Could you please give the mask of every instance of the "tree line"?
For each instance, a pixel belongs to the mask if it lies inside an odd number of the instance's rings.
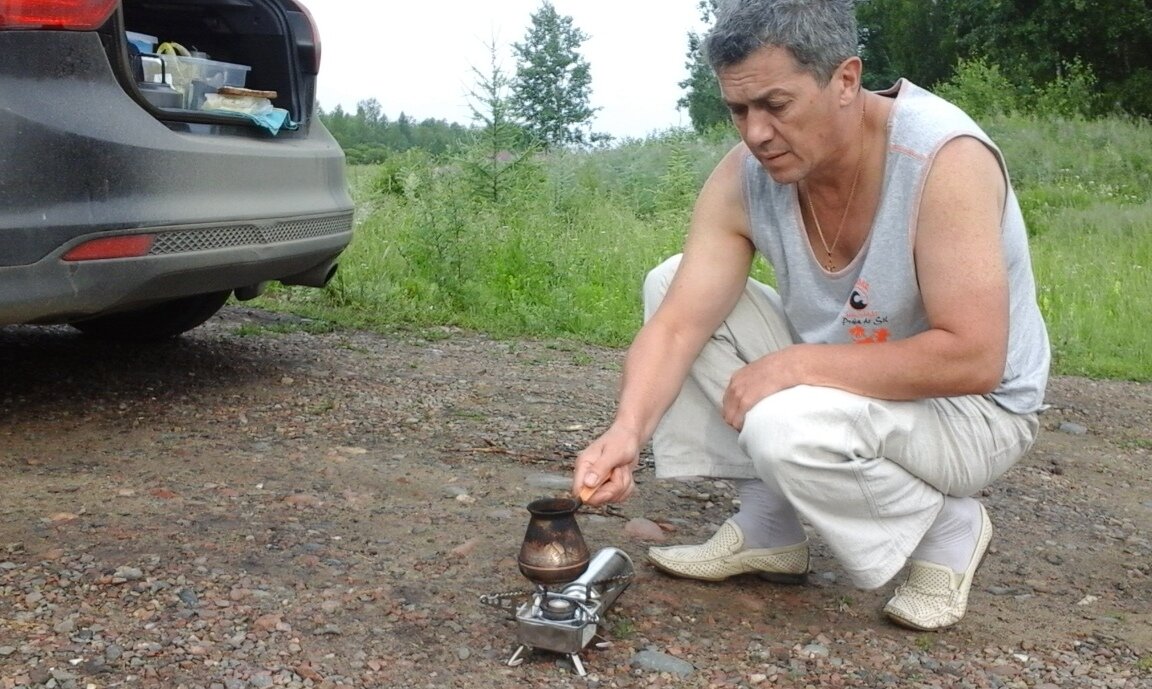
[[[1014,111],[1083,117],[1117,114],[1152,118],[1152,0],[857,0],[856,4],[866,88],[886,88],[900,76],[950,97],[976,117]],[[403,114],[391,121],[375,98],[359,102],[354,113],[338,107],[319,115],[354,163],[376,163],[414,148],[437,156],[477,141],[494,152],[506,149],[521,151],[587,147],[610,140],[590,128],[597,109],[590,107],[591,73],[579,49],[587,38],[570,17],[559,14],[549,0],[543,0],[522,40],[512,45],[517,64],[513,75],[504,74],[494,58],[488,72],[477,70],[477,91],[472,94],[472,123],[462,125],[437,119],[415,120]],[[677,104],[688,113],[694,130],[703,133],[729,121],[716,81],[701,52],[703,33],[687,33],[687,77],[680,84],[684,94]],[[699,0],[698,8],[705,26],[713,23],[719,0]]]
[[[391,120],[384,114],[382,105],[375,98],[359,101],[354,112],[347,112],[339,104],[331,111],[320,110],[319,116],[334,137],[344,149],[348,163],[367,164],[380,163],[395,153],[419,148],[435,155],[441,155],[451,150],[467,139],[471,130],[465,126],[439,119],[428,119],[417,121],[402,112],[395,120]]]

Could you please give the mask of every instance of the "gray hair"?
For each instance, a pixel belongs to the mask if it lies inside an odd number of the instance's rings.
[[[764,45],[788,49],[801,68],[814,76],[818,83],[826,85],[839,65],[845,60],[858,54],[857,26],[853,0],[720,0],[715,23],[704,42],[704,54],[714,72],[738,64]]]

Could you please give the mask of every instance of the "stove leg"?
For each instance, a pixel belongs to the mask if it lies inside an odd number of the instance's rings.
[[[511,658],[507,661],[507,665],[511,667],[516,667],[522,664],[526,657],[522,655],[528,646],[522,645],[517,648],[517,649]]]
[[[572,661],[576,671],[578,675],[582,677],[587,674],[582,662],[578,654],[571,654],[570,657]]]

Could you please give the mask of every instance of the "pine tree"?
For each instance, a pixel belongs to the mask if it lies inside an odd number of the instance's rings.
[[[498,62],[495,47],[489,45],[490,62],[487,73],[473,67],[476,78],[476,88],[470,92],[469,104],[474,125],[474,138],[471,144],[463,150],[460,161],[465,171],[473,196],[494,202],[501,201],[522,182],[524,177],[533,175],[531,162],[534,149],[520,145],[526,138],[523,128],[514,120],[509,95],[511,81]]]
[[[531,18],[531,25],[522,42],[513,44],[517,61],[516,76],[512,86],[514,112],[534,139],[544,147],[582,146],[601,139],[590,132],[590,122],[597,110],[589,106],[591,78],[589,63],[577,52],[588,36],[576,27],[571,17],[559,15],[552,4],[546,0]]]

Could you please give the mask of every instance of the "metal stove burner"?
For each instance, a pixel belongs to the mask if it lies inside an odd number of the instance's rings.
[[[563,598],[546,596],[540,607],[542,617],[548,620],[556,621],[569,620],[574,617],[576,609],[576,605],[573,601]]]
[[[519,606],[515,614],[519,646],[508,662],[508,666],[518,666],[523,662],[529,649],[537,649],[566,654],[570,657],[578,674],[582,676],[587,673],[578,654],[596,637],[604,615],[620,594],[631,582],[635,570],[628,554],[617,548],[604,548],[596,553],[581,576],[554,592],[539,585],[528,601]],[[482,602],[497,605],[511,594],[499,594],[481,598]]]

